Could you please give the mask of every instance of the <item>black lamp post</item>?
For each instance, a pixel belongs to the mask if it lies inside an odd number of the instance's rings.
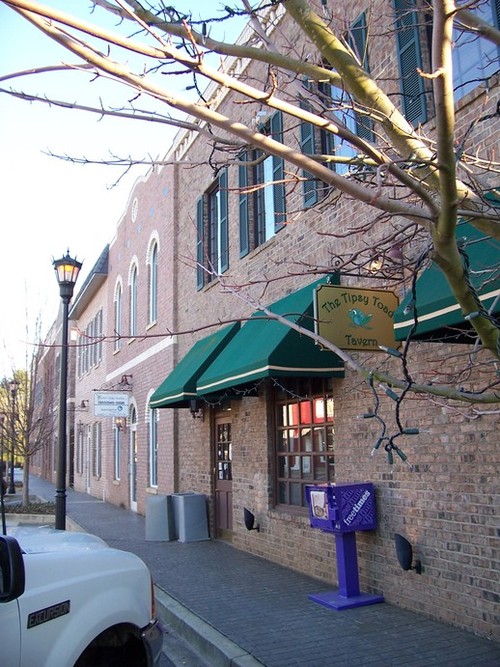
[[[0,474],[2,481],[1,487],[3,491],[3,481],[6,468],[4,461],[4,430],[5,414],[0,412]]]
[[[4,485],[4,470],[5,472],[4,463],[4,427],[5,415],[2,413],[0,413],[0,429],[1,427],[0,436],[1,440],[0,441],[0,499],[2,522],[2,535],[7,535],[6,525],[6,521],[4,509],[4,494],[5,490]]]
[[[75,259],[71,258],[68,250],[66,255],[58,260],[52,260],[60,290],[60,296],[63,302],[62,335],[60,374],[59,423],[58,428],[58,455],[56,473],[55,518],[55,529],[65,530],[66,524],[66,449],[67,391],[68,359],[68,311],[74,288],[82,264]]]
[[[11,439],[10,476],[8,492],[10,494],[16,494],[14,477],[15,457],[15,448],[16,430],[15,426],[16,414],[16,399],[19,383],[17,380],[14,379],[9,382],[9,388],[11,395],[12,402],[11,421]]]

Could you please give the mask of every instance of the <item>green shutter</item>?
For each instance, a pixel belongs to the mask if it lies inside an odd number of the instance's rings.
[[[316,153],[315,127],[312,123],[302,121],[300,126],[301,142],[301,150],[304,155],[312,155]],[[308,207],[318,202],[317,181],[309,172],[302,170],[302,177],[305,179],[302,184],[304,201],[304,206]],[[311,105],[305,100],[301,100],[300,107],[307,111],[311,111]],[[303,85],[309,90],[311,89],[309,82],[305,81]]]
[[[349,44],[359,59],[362,66],[368,73],[370,72],[367,41],[367,31],[366,14],[362,13],[352,25],[349,34]],[[359,113],[355,113],[356,131],[357,136],[371,143],[374,139],[373,132],[373,123],[371,118]]]
[[[220,222],[219,226],[220,234],[220,246],[221,250],[220,267],[221,272],[226,271],[229,267],[229,248],[228,213],[228,175],[227,168],[222,170],[219,176],[219,180]]]
[[[250,250],[249,235],[249,198],[247,190],[248,184],[248,168],[245,163],[238,166],[239,205],[239,231],[240,257],[246,256]],[[249,156],[246,151],[240,155],[240,161],[247,162]]]
[[[273,182],[274,180],[273,190],[275,217],[275,230],[276,232],[283,228],[285,224],[285,218],[286,214],[285,207],[285,198],[284,171],[284,160],[273,155]],[[283,130],[282,113],[277,111],[270,119],[271,137],[277,141],[282,142],[283,138],[282,134]]]
[[[409,122],[415,125],[426,122],[427,118],[425,92],[423,80],[416,68],[422,68],[422,62],[419,31],[416,16],[416,5],[415,0],[394,0],[396,19],[397,53],[399,64],[400,80],[403,108],[403,112]]]
[[[357,56],[362,67],[369,73],[370,71],[367,44],[367,34],[366,13],[362,13],[353,23],[349,32],[348,39],[349,45]]]
[[[197,202],[196,211],[196,227],[197,231],[196,250],[196,257],[197,261],[196,272],[196,285],[198,290],[203,288],[205,280],[205,273],[203,269],[205,260],[204,253],[204,202],[203,197],[200,197]]]

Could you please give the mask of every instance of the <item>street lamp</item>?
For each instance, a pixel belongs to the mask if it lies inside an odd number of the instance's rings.
[[[4,507],[4,495],[5,491],[4,484],[4,470],[5,472],[4,463],[4,427],[5,415],[2,413],[0,413],[0,482],[0,499],[2,522],[2,535],[7,535],[6,527],[6,523]]]
[[[63,302],[62,333],[60,376],[59,419],[58,432],[58,455],[56,473],[55,518],[55,529],[65,530],[66,524],[66,446],[67,392],[68,358],[68,313],[69,305],[82,263],[70,257],[68,249],[66,256],[58,260],[52,260],[60,290],[60,296]]]
[[[8,492],[10,494],[16,494],[14,477],[15,457],[15,420],[16,416],[15,412],[16,404],[16,399],[19,383],[17,380],[14,379],[9,382],[9,388],[12,400],[11,423],[11,447],[10,472],[10,476]]]

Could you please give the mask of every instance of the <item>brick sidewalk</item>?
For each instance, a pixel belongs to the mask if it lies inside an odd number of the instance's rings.
[[[202,651],[209,664],[252,665],[258,661],[268,667],[345,667],[359,666],[402,667],[500,667],[500,644],[385,603],[341,611],[330,610],[309,600],[307,594],[330,590],[332,586],[239,550],[224,542],[211,540],[191,543],[145,541],[145,517],[68,489],[67,514],[82,527],[106,540],[110,546],[134,552],[147,563],[160,590],[159,601],[161,606],[162,590],[171,607],[169,612],[179,617],[178,632],[186,631],[188,641],[198,641],[192,633],[203,635]],[[32,477],[31,491],[52,500],[55,486]],[[185,616],[192,620],[188,623],[181,622]]]

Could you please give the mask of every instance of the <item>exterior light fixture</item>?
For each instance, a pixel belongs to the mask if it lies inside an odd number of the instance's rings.
[[[189,407],[190,407],[191,416],[195,419],[198,418],[204,420],[204,409],[202,401],[198,399],[191,399]]]
[[[66,255],[57,260],[53,260],[53,265],[59,286],[61,300],[63,304],[60,379],[59,414],[58,437],[58,454],[56,474],[55,515],[55,529],[65,530],[66,526],[66,470],[67,436],[66,430],[67,414],[67,387],[68,365],[68,318],[69,304],[73,295],[74,287],[78,277],[82,264],[70,256],[68,250]]]
[[[115,427],[121,432],[126,430],[127,422],[127,418],[123,416],[121,417],[115,417],[114,420]]]
[[[422,565],[420,560],[416,558],[414,566],[412,565],[413,559],[413,551],[411,543],[403,536],[397,533],[395,535],[395,544],[398,561],[402,569],[406,571],[413,570],[418,574],[422,574]]]
[[[255,525],[255,516],[248,508],[244,508],[244,520],[245,526],[249,531],[254,530],[260,532],[260,524]]]
[[[376,256],[371,259],[368,265],[368,269],[370,273],[376,273],[382,269],[383,263],[383,258],[380,256]]]

